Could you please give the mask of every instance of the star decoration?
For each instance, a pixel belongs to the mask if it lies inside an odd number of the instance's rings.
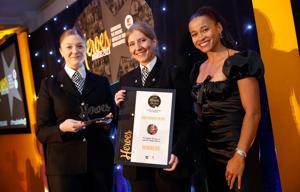
[[[13,113],[13,98],[15,98],[21,101],[22,101],[22,99],[18,89],[18,85],[17,74],[15,69],[16,61],[16,56],[13,57],[9,67],[8,67],[6,59],[2,53],[1,55],[2,61],[5,77],[7,78],[8,84],[8,92],[9,106],[11,117]]]

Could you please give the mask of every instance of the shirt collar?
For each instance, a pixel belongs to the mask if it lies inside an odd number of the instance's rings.
[[[65,66],[64,68],[68,76],[72,79],[73,74],[76,72],[75,70],[66,65]],[[86,71],[84,65],[82,65],[77,71],[79,72],[83,79],[87,78],[86,77]]]
[[[157,57],[155,56],[147,65],[141,65],[140,63],[140,69],[142,70],[143,67],[146,66],[148,69],[150,73],[151,71],[155,65],[157,61]]]

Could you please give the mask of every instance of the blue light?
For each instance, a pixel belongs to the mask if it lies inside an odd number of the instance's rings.
[[[57,62],[60,63],[61,61],[61,59],[57,59]]]
[[[254,27],[250,24],[248,24],[246,28],[248,29],[246,30],[250,30]]]
[[[46,30],[44,31],[48,31],[48,27],[43,28]]]
[[[34,56],[37,57],[39,54],[39,52],[35,52]]]
[[[63,30],[67,30],[67,26],[65,26],[64,25]]]
[[[115,139],[115,135],[111,135],[111,137],[110,135],[111,139],[115,140],[113,139]]]
[[[166,12],[167,11],[167,7],[166,6],[162,6],[161,10],[163,11],[161,12]]]
[[[167,49],[166,45],[163,45],[162,48],[163,51],[166,51]]]
[[[57,17],[54,17],[53,20],[56,21],[57,21]]]
[[[51,51],[53,50],[49,51],[49,55],[53,55],[53,51]]]
[[[44,68],[45,68],[45,64],[42,64],[41,67]]]
[[[116,168],[118,170],[122,169],[122,166],[121,165],[117,165]]]
[[[66,9],[70,8],[68,7],[70,6],[66,5]]]

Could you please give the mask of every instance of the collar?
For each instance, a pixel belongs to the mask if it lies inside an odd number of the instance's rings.
[[[73,74],[76,72],[75,70],[66,65],[65,66],[64,68],[68,76],[72,79]],[[86,71],[84,65],[82,65],[77,71],[79,72],[83,79],[87,78],[86,77]]]
[[[143,67],[146,66],[148,68],[149,72],[149,74],[155,65],[157,61],[157,57],[156,56],[146,65],[141,65],[140,63],[140,69],[141,71]]]

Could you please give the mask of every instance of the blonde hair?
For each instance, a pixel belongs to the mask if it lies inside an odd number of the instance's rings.
[[[74,35],[79,35],[83,41],[84,42],[85,42],[85,38],[81,31],[77,28],[75,27],[72,28],[67,30],[62,33],[59,39],[59,42],[60,46],[62,42],[67,36]]]
[[[134,31],[138,31],[142,33],[147,37],[152,40],[156,39],[157,41],[157,37],[154,31],[153,27],[152,27],[148,24],[144,22],[135,22],[126,32],[125,40],[127,47],[128,45],[128,39],[132,32]]]

